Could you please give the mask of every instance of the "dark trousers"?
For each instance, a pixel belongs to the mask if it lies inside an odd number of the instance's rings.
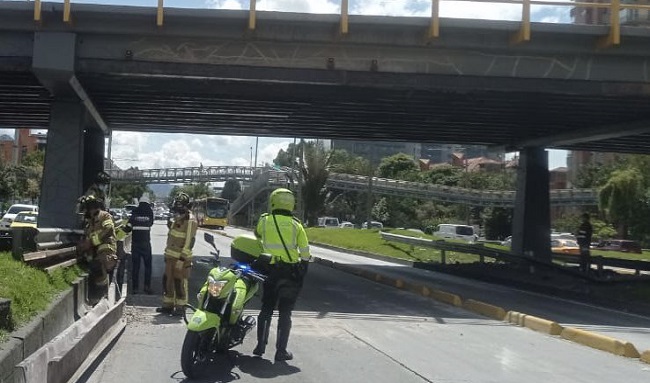
[[[263,288],[262,307],[258,317],[258,342],[266,344],[268,337],[268,333],[273,313],[277,306],[279,314],[276,349],[286,351],[290,332],[292,324],[291,315],[299,295],[301,288],[300,284],[293,278],[282,272],[272,273],[270,277],[265,283]]]
[[[144,263],[144,287],[148,289],[151,287],[152,261],[152,251],[150,242],[132,242],[132,286],[133,290],[137,290],[139,286],[140,265],[143,260]]]
[[[590,248],[587,246],[580,246],[580,269],[581,271],[586,273],[590,270],[591,266]]]

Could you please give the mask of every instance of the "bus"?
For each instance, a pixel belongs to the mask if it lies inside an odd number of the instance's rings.
[[[193,212],[198,222],[199,227],[205,227],[210,228],[223,229],[227,226],[228,222],[229,201],[226,199],[214,197],[210,197],[193,201],[192,208]]]

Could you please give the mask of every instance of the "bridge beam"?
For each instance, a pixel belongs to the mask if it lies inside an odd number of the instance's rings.
[[[85,107],[95,124],[106,134],[108,133],[107,125],[83,87],[75,76],[75,66],[77,41],[76,34],[64,32],[34,32],[32,70],[42,85],[46,87],[55,98],[74,99],[79,99]]]
[[[517,187],[514,213],[512,250],[514,254],[523,254],[544,262],[551,262],[550,233],[550,174],[548,168],[548,153],[542,147],[531,147],[521,150],[517,178]]]
[[[43,227],[76,228],[77,224],[75,210],[77,198],[82,194],[84,147],[84,127],[86,123],[86,111],[84,106],[79,100],[71,99],[58,99],[53,102],[51,107],[49,128],[40,202],[38,226]]]

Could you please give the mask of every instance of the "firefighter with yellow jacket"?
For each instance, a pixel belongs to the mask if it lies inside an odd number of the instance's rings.
[[[83,211],[85,220],[85,239],[78,245],[77,249],[79,254],[86,254],[86,259],[89,263],[92,284],[104,295],[106,295],[109,282],[109,275],[113,270],[117,262],[117,254],[116,237],[114,223],[111,214],[103,210],[103,201],[94,195],[81,197],[80,202],[80,210]]]
[[[169,222],[169,230],[165,252],[165,271],[163,277],[163,305],[156,310],[161,313],[179,315],[184,313],[184,307],[188,302],[188,284],[192,263],[192,249],[194,245],[197,228],[197,223],[190,210],[190,197],[184,193],[179,193],[175,198],[172,205],[174,216],[173,220]]]

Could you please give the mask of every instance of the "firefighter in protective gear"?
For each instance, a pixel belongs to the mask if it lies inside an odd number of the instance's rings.
[[[132,291],[134,295],[138,293],[139,284],[140,264],[144,262],[144,291],[147,295],[152,293],[151,286],[152,252],[150,234],[151,228],[154,222],[154,216],[148,196],[145,194],[140,198],[138,207],[134,209],[130,218],[123,230],[127,233],[132,232],[131,252],[132,262]]]
[[[262,244],[264,252],[271,255],[271,260],[268,269],[268,278],[264,285],[261,310],[258,318],[257,337],[258,343],[253,352],[257,357],[264,354],[269,334],[273,312],[277,306],[279,314],[275,360],[280,361],[292,360],[293,356],[287,349],[291,326],[291,315],[301,289],[307,271],[310,258],[308,241],[304,228],[298,219],[292,216],[295,200],[293,193],[287,189],[280,188],[275,190],[270,197],[270,214],[263,214],[258,221],[255,233]]]
[[[174,217],[170,224],[166,248],[164,253],[165,257],[165,271],[163,277],[163,305],[156,310],[162,313],[180,315],[184,313],[188,298],[188,281],[190,274],[192,262],[192,250],[197,229],[197,223],[190,210],[190,197],[184,193],[179,193],[175,198],[172,206],[174,213]]]
[[[107,292],[107,288],[109,283],[109,275],[113,270],[117,262],[117,255],[116,238],[113,220],[111,214],[102,210],[103,201],[95,196],[91,195],[80,198],[80,209],[84,213],[85,223],[85,239],[78,245],[77,250],[79,254],[86,254],[86,259],[89,263],[91,278],[93,284],[104,296]]]

